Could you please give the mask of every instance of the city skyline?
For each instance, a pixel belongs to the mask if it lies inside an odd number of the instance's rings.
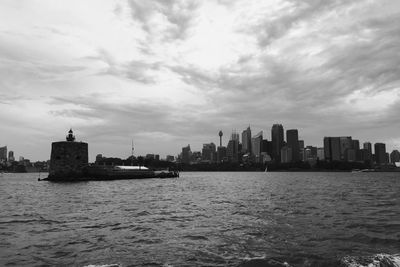
[[[162,155],[177,154],[187,143],[200,152],[203,143],[219,143],[218,131],[222,129],[225,146],[232,129],[240,129],[239,134],[250,124],[253,133],[269,133],[273,124],[280,123],[287,129],[299,129],[299,138],[307,144],[322,146],[324,136],[353,136],[360,140],[386,144],[387,151],[400,148],[400,81],[399,74],[400,58],[398,50],[400,39],[400,2],[394,1],[266,1],[150,1],[118,0],[112,2],[82,1],[57,2],[49,1],[7,1],[0,2],[0,14],[3,23],[0,27],[0,115],[1,126],[0,146],[8,146],[17,156],[21,155],[34,161],[49,159],[51,142],[62,140],[71,126],[79,141],[89,142],[90,160],[100,153],[118,157],[129,157],[132,138],[135,146],[135,155],[153,153]]]
[[[175,157],[181,156],[181,149],[188,147],[193,152],[202,154],[204,150],[205,146],[213,145],[216,150],[220,146],[220,142],[226,150],[229,146],[231,140],[235,140],[238,142],[236,146],[240,144],[241,146],[241,152],[239,148],[235,148],[235,152],[240,152],[253,154],[251,150],[254,149],[253,139],[257,138],[261,135],[261,141],[265,140],[275,144],[280,143],[279,147],[277,148],[272,145],[270,156],[280,158],[280,152],[283,147],[290,147],[294,152],[293,160],[298,160],[296,151],[300,151],[299,143],[302,143],[303,148],[310,146],[317,148],[323,148],[327,146],[326,141],[327,138],[344,139],[350,138],[350,142],[355,142],[357,143],[356,147],[366,149],[370,151],[370,153],[375,154],[376,146],[384,145],[388,154],[393,151],[400,150],[400,147],[389,148],[385,142],[372,142],[368,140],[352,139],[353,138],[357,138],[357,136],[345,135],[333,137],[333,135],[327,135],[321,138],[322,142],[315,144],[308,143],[303,140],[305,139],[301,134],[301,129],[285,128],[284,124],[276,123],[271,126],[270,131],[253,131],[258,133],[251,135],[252,132],[250,125],[243,129],[242,135],[236,129],[232,129],[230,133],[225,133],[221,130],[217,131],[217,135],[218,141],[212,140],[201,142],[201,146],[193,149],[192,142],[181,148],[176,148],[177,152],[168,151],[164,154],[161,154],[157,151],[145,151],[141,154],[135,153],[134,143],[132,142],[129,147],[130,155],[121,153],[122,156],[108,154],[107,151],[98,151],[95,147],[94,151],[91,151],[89,142],[89,156],[90,161],[94,161],[99,154],[108,157],[128,158],[132,155],[138,156],[153,155],[157,155],[164,159],[172,155]],[[243,138],[248,139],[248,133],[249,133],[251,142],[250,151],[243,145]],[[274,140],[273,135],[277,128],[279,128],[279,138]],[[5,155],[8,155],[9,151],[15,159],[18,152],[14,155],[15,151],[10,149]],[[0,150],[4,148],[7,150],[7,145],[0,144]],[[34,159],[33,161],[45,161],[49,159],[42,159],[38,160]],[[78,139],[77,142],[88,142],[87,140],[82,140]],[[24,159],[27,157],[21,154],[18,157]],[[66,139],[69,133],[73,133],[72,128],[67,133]],[[64,139],[60,139],[51,141],[64,141]],[[263,132],[270,132],[264,136]],[[368,143],[369,147],[365,147]]]

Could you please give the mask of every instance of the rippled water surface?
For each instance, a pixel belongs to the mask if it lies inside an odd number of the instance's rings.
[[[239,173],[182,173],[179,179],[161,179],[102,181],[67,183],[37,182],[38,174],[3,174],[0,178],[0,266],[80,266],[110,264],[117,264],[121,266],[245,266],[260,264],[267,267],[271,259],[294,266],[336,266],[343,257],[368,257],[381,253],[393,255],[400,253],[400,173]]]

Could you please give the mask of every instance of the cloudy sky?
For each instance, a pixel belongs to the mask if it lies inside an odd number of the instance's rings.
[[[67,131],[72,127],[78,139],[89,143],[90,161],[99,153],[108,156],[127,157],[130,153],[131,139],[135,145],[135,154],[155,153],[162,156],[179,154],[183,145],[191,144],[192,150],[200,150],[202,143],[218,142],[218,130],[223,130],[225,144],[232,130],[241,131],[250,125],[254,134],[262,130],[269,140],[272,123],[282,123],[285,129],[297,128],[301,139],[310,145],[322,146],[324,136],[353,136],[361,141],[386,142],[387,150],[400,149],[400,0],[303,0],[209,0],[205,1],[179,0],[76,0],[72,1],[38,0],[1,0],[0,5],[0,146],[5,145],[18,156],[22,155],[33,160],[44,160],[49,158],[52,141],[64,140]]]

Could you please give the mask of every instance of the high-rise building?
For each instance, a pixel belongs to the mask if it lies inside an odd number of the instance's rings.
[[[363,144],[363,148],[367,150],[371,156],[373,154],[372,151],[372,144],[369,142],[364,142]]]
[[[3,146],[5,147],[0,147],[0,162],[6,162],[7,160],[7,146]]]
[[[255,136],[251,139],[252,146],[253,150],[253,153],[255,160],[256,163],[261,163],[262,161],[261,155],[262,149],[263,136],[263,132],[261,131]]]
[[[281,149],[281,162],[284,163],[292,162],[293,155],[292,154],[292,148],[287,146],[283,146]]]
[[[214,160],[213,157],[213,153],[217,152],[216,151],[216,147],[214,143],[210,143],[208,144],[203,144],[202,153],[202,160],[210,161],[210,162]]]
[[[397,150],[393,150],[390,155],[390,162],[393,163],[400,162],[400,152]]]
[[[242,152],[245,153],[252,153],[251,138],[251,132],[250,125],[247,129],[242,132]]]
[[[359,140],[352,140],[352,148],[356,150],[356,151],[360,149],[360,144]]]
[[[219,146],[217,149],[217,162],[219,163],[223,162],[227,160],[227,148],[224,146]]]
[[[227,157],[229,162],[238,162],[239,158],[238,160],[238,141],[234,139],[230,139],[232,140],[229,140],[227,148]]]
[[[97,154],[96,157],[95,163],[97,163],[97,164],[102,161],[103,157],[102,154]]]
[[[325,159],[324,148],[322,147],[318,148],[317,149],[317,157],[319,160],[323,160]]]
[[[292,157],[292,161],[295,162],[299,161],[300,159],[300,150],[298,136],[298,130],[296,129],[291,129],[286,131],[287,146],[290,148],[291,148]]]
[[[341,158],[341,153],[340,138],[338,137],[324,137],[324,146],[325,160],[330,161],[339,161]]]
[[[184,163],[189,164],[191,159],[192,154],[191,151],[189,143],[188,146],[182,148],[182,154],[181,159],[182,163]]]
[[[15,161],[14,152],[13,151],[9,151],[8,156],[8,161],[11,162]]]
[[[356,157],[357,161],[364,162],[369,162],[369,164],[372,163],[372,155],[370,151],[368,149],[364,148],[359,150],[356,153]]]
[[[276,162],[280,162],[281,158],[280,154],[281,152],[281,148],[283,147],[284,143],[284,133],[283,126],[280,124],[274,124],[272,127],[271,131],[272,147],[272,157]]]
[[[342,137],[338,137],[340,138],[340,159],[342,160],[346,160],[346,150],[348,149],[352,149],[353,147],[353,141],[351,136],[346,136]]]
[[[386,147],[384,143],[375,143],[374,146],[375,156],[375,160],[378,165],[379,165],[387,163],[386,151]]]
[[[299,152],[300,150],[299,155],[299,160],[301,161],[305,161],[305,157],[304,144],[304,140],[299,140]]]

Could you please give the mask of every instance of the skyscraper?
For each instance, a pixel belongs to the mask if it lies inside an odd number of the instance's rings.
[[[8,156],[8,161],[13,162],[11,161],[15,161],[14,152],[13,151],[9,151]]]
[[[281,158],[280,156],[281,152],[281,148],[283,147],[284,143],[284,133],[283,126],[280,124],[274,124],[272,127],[271,131],[272,147],[272,157],[276,162],[280,162]]]
[[[393,163],[400,162],[400,152],[397,150],[393,150],[390,155],[390,159],[391,163]]]
[[[363,144],[363,148],[367,150],[371,156],[372,154],[372,144],[369,142],[364,142]]]
[[[4,162],[7,161],[7,146],[3,146],[5,147],[0,147],[0,162]]]
[[[296,129],[286,130],[287,147],[292,149],[291,150],[292,155],[292,159],[291,161],[295,162],[299,161],[300,151],[298,136],[298,130]]]
[[[242,132],[242,152],[245,153],[252,153],[251,136],[251,132],[250,125],[247,129]]]
[[[340,138],[338,137],[324,137],[324,146],[325,160],[330,161],[339,161],[341,158],[341,153]]]
[[[227,149],[227,153],[228,161],[233,162],[238,162],[239,158],[238,152],[239,148],[239,134],[238,134],[234,131],[233,130],[231,137],[231,139],[228,143]]]
[[[375,156],[375,160],[378,165],[379,165],[387,163],[386,148],[385,144],[383,143],[376,143],[374,144]]]
[[[216,151],[216,147],[214,143],[211,143],[207,144],[203,144],[202,153],[202,160],[213,161],[217,160],[213,158],[213,156]]]
[[[191,155],[192,153],[191,152],[190,145],[187,146],[182,148],[182,155],[181,159],[182,163],[188,163],[186,164],[190,163]]]
[[[346,157],[347,151],[348,149],[352,149],[353,147],[353,141],[351,136],[346,136],[342,137],[338,137],[340,138],[340,159],[342,160],[346,160],[347,156]]]
[[[262,148],[263,136],[263,132],[261,131],[255,136],[251,139],[252,146],[253,150],[253,153],[255,157],[255,162],[260,163],[262,162],[261,156]]]

